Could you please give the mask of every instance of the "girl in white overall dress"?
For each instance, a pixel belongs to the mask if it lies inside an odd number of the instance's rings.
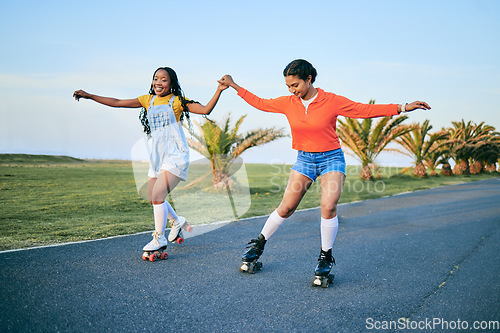
[[[147,109],[147,117],[150,129],[150,133],[146,140],[146,145],[148,149],[150,165],[148,175],[150,178],[157,179],[163,169],[164,170],[184,181],[186,181],[189,164],[189,148],[182,127],[181,122],[177,121],[173,108],[173,103],[176,96],[172,95],[168,104],[153,105],[157,96],[153,95]],[[172,227],[167,241],[173,242],[179,235],[181,230],[187,223],[184,217],[178,216],[168,202],[164,201],[159,209],[163,210],[167,209],[167,217],[172,220]],[[157,243],[163,246],[166,243],[165,236],[155,230],[153,234],[153,240],[144,247],[143,251],[156,251]],[[159,228],[164,230],[166,226],[166,220],[164,217],[165,225]]]
[[[132,108],[147,108],[146,117],[141,118],[145,131],[148,135],[147,145],[149,150],[150,160],[148,191],[150,201],[153,206],[155,225],[152,241],[145,245],[143,251],[155,251],[166,246],[168,241],[164,235],[168,217],[173,221],[169,239],[174,240],[185,223],[185,219],[177,215],[169,203],[164,199],[175,188],[180,181],[186,179],[189,162],[189,149],[182,128],[181,122],[184,116],[189,117],[189,113],[208,115],[214,108],[222,92],[227,86],[219,84],[215,93],[209,102],[205,105],[184,98],[175,71],[168,67],[160,67],[154,72],[149,94],[132,99],[118,99],[90,94],[82,90],[75,91],[73,95],[77,101],[81,98],[93,100],[101,104],[113,107]]]
[[[189,151],[187,142],[180,122],[177,121],[172,105],[176,96],[172,95],[168,104],[153,105],[157,96],[153,96],[147,110],[147,117],[151,132],[147,140],[147,144],[150,162],[149,177],[157,178],[161,170],[166,170],[185,181],[187,175],[189,164]]]

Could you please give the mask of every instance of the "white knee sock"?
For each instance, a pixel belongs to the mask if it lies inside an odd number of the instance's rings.
[[[332,248],[337,234],[338,228],[338,216],[333,217],[335,218],[329,219],[325,219],[321,216],[321,246],[323,251],[327,251]]]
[[[267,241],[272,235],[286,219],[282,217],[278,214],[276,210],[271,213],[264,226],[261,232],[261,233],[265,238]]]
[[[161,204],[153,204],[154,217],[155,223],[155,231],[163,235],[166,227],[166,202],[165,202]]]
[[[165,201],[166,206],[166,210],[168,219],[172,220],[176,220],[178,217],[178,216],[171,205],[170,206],[169,202]]]

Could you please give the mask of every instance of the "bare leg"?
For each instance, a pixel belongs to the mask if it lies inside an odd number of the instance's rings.
[[[282,200],[277,210],[278,214],[283,218],[287,218],[292,215],[298,206],[303,197],[313,182],[311,179],[300,173],[295,171],[296,170],[291,170],[288,184],[286,189]]]
[[[162,170],[158,178],[150,178],[148,186],[148,191],[153,208],[155,224],[155,230],[158,235],[163,235],[167,224],[167,218],[173,220],[177,220],[178,216],[177,215],[171,206],[165,199],[168,193],[169,193],[174,189],[181,179],[170,173]]]
[[[341,195],[342,190],[345,180],[345,175],[339,172],[330,172],[321,176],[321,216],[326,219],[334,218],[337,214],[337,205]]]
[[[165,200],[166,196],[176,187],[181,180],[180,178],[167,171],[162,170],[157,178],[149,178],[148,191],[149,196],[151,204],[162,204]]]
[[[290,173],[289,181],[282,200],[278,208],[270,214],[261,232],[261,233],[267,241],[286,219],[293,214],[305,193],[312,183],[311,179],[293,170]]]

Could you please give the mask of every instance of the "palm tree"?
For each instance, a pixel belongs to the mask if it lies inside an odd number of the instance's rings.
[[[466,174],[470,173],[470,165],[477,161],[475,168],[473,167],[474,172],[482,172],[482,163],[490,163],[494,162],[499,143],[498,134],[493,126],[486,125],[482,121],[479,125],[470,121],[466,123],[462,118],[462,122],[452,122],[453,127],[449,129],[450,133],[450,143],[452,147],[452,156],[456,164],[453,170],[454,174]]]
[[[424,158],[423,162],[426,168],[427,168],[431,171],[431,175],[437,175],[437,169],[439,165],[442,165],[441,170],[441,174],[447,176],[451,176],[452,174],[451,166],[449,165],[450,153],[449,145],[446,143],[449,138],[449,133],[444,128],[439,132],[431,135],[436,135],[439,133],[440,138],[436,139],[434,143],[429,150],[427,155]]]
[[[342,142],[348,149],[346,153],[356,157],[361,163],[363,168],[360,175],[362,179],[369,180],[373,178],[369,165],[373,163],[378,155],[384,150],[389,151],[394,149],[386,149],[387,145],[398,137],[406,133],[411,130],[411,126],[400,124],[409,117],[401,116],[396,118],[388,117],[383,117],[373,126],[373,119],[364,119],[360,121],[355,119],[347,118],[343,121],[339,118],[338,123],[337,132]],[[374,104],[375,100],[370,100],[369,104]]]
[[[450,135],[450,142],[452,149],[452,157],[455,162],[455,166],[453,169],[453,173],[458,175],[465,174],[469,174],[469,160],[471,156],[473,149],[474,144],[473,140],[474,124],[470,121],[466,123],[462,118],[462,122],[452,122],[453,127],[449,129]]]
[[[445,138],[447,134],[443,131],[432,134],[429,133],[433,126],[429,124],[429,120],[425,120],[423,124],[415,124],[410,132],[405,133],[395,140],[396,142],[402,146],[403,150],[397,150],[400,152],[414,159],[415,166],[413,172],[414,176],[423,177],[427,175],[424,163],[426,159],[437,161],[439,159],[437,142]],[[427,135],[430,138],[426,141]],[[432,156],[431,152],[435,154]]]
[[[495,164],[500,157],[500,134],[496,132],[494,126],[484,125],[484,122],[475,126],[473,138],[474,146],[471,155],[470,173],[475,174],[483,172],[485,166]]]
[[[275,127],[264,129],[258,129],[247,132],[243,135],[238,133],[241,125],[246,116],[245,114],[237,120],[232,128],[230,125],[230,115],[229,113],[224,121],[218,123],[207,118],[201,125],[195,121],[192,121],[197,129],[197,132],[192,128],[188,128],[192,138],[187,138],[189,147],[203,155],[211,162],[213,178],[212,182],[215,186],[225,184],[229,181],[230,172],[230,168],[234,161],[245,151],[250,148],[264,144],[285,136],[284,129],[276,129]]]

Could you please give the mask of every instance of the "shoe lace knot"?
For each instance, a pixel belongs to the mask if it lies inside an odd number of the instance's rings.
[[[152,234],[153,238],[153,242],[154,240],[159,246],[159,239],[160,233],[159,233],[156,231],[155,230]]]

